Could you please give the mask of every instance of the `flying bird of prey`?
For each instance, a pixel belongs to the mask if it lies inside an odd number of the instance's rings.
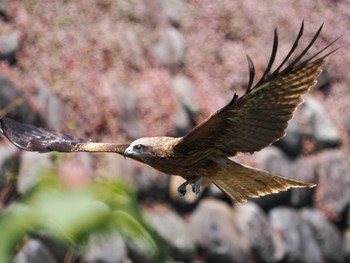
[[[24,150],[42,152],[56,151],[61,152],[113,152],[146,164],[164,173],[183,177],[187,181],[178,187],[179,194],[185,195],[187,185],[191,183],[193,192],[200,193],[200,187],[213,183],[220,189],[236,204],[246,201],[248,197],[258,197],[296,187],[314,187],[315,184],[296,180],[256,169],[238,163],[228,158],[241,153],[252,153],[268,146],[285,135],[288,120],[292,118],[293,113],[302,100],[301,96],[305,94],[315,85],[317,76],[321,73],[320,68],[326,57],[335,50],[323,54],[335,41],[331,43],[310,57],[305,58],[306,54],[313,45],[322,30],[322,25],[318,30],[308,45],[298,54],[294,55],[299,41],[303,34],[304,23],[302,23],[300,30],[289,52],[278,67],[272,70],[278,47],[278,35],[275,29],[272,51],[267,67],[259,80],[254,84],[255,69],[252,60],[247,56],[249,68],[249,77],[248,86],[245,94],[239,97],[236,93],[228,104],[213,114],[183,137],[149,137],[137,139],[130,144],[98,143],[66,135],[52,130],[19,123],[7,117],[1,117],[1,133],[15,145]]]

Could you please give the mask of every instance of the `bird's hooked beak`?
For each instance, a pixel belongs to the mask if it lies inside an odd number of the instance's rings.
[[[131,147],[130,147],[126,149],[123,154],[123,155],[126,160],[126,157],[133,159],[140,162],[144,162],[140,157],[138,153],[139,152],[137,152]]]
[[[123,157],[124,155],[125,160],[127,158],[125,157],[129,157],[132,156],[134,152],[133,152],[132,148],[128,147],[124,152]]]

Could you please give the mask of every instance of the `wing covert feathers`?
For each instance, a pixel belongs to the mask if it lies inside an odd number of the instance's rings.
[[[239,97],[235,94],[231,102],[205,120],[179,141],[174,150],[181,152],[193,152],[205,150],[223,154],[227,156],[233,156],[240,152],[247,152],[251,153],[260,150],[276,141],[285,135],[285,130],[289,121],[298,105],[302,102],[302,96],[305,94],[315,85],[317,76],[321,73],[320,68],[324,62],[326,57],[336,50],[334,50],[324,55],[320,56],[321,53],[329,48],[334,42],[334,41],[329,44],[324,48],[307,58],[304,58],[309,50],[316,40],[321,32],[322,26],[318,30],[308,45],[286,66],[287,62],[297,49],[298,43],[303,33],[303,23],[299,32],[289,52],[280,65],[279,64],[273,72],[272,70],[278,47],[278,34],[275,30],[272,52],[267,66],[260,80],[253,86],[255,71],[254,65],[251,59],[247,57],[249,68],[249,78],[247,91],[243,96]]]
[[[42,128],[38,128],[34,126],[26,124],[23,124],[6,117],[1,117],[0,122],[0,132],[11,142],[16,146],[26,151],[47,152],[53,151],[62,152],[116,152],[122,155],[129,144],[100,143],[88,142],[87,140],[67,135],[50,129]]]
[[[285,191],[291,188],[301,188],[306,187],[311,188],[316,186],[316,184],[304,182],[273,174],[239,164],[230,160],[230,164],[225,166],[221,166],[217,172],[207,178],[226,194],[232,201],[235,205],[246,201],[250,196],[255,198],[282,191]]]

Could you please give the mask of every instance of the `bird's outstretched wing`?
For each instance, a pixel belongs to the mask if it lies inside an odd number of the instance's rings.
[[[233,156],[240,152],[255,152],[269,145],[285,135],[288,120],[290,120],[295,109],[302,101],[301,96],[308,92],[311,87],[315,85],[317,76],[321,73],[320,67],[324,62],[326,57],[335,50],[321,56],[319,55],[331,46],[336,41],[334,41],[309,58],[304,60],[304,56],[317,39],[322,29],[321,26],[307,47],[287,66],[285,65],[294,52],[303,33],[303,24],[302,24],[298,35],[289,53],[280,65],[271,73],[271,69],[274,62],[277,51],[278,43],[278,37],[276,29],[275,31],[272,52],[269,62],[260,80],[253,87],[253,81],[255,73],[254,64],[248,56],[250,76],[248,87],[246,92],[241,98],[235,94],[231,102],[220,110],[213,114],[179,141],[174,150],[182,152],[190,152],[200,154],[201,151],[219,152],[228,156]]]
[[[6,117],[1,117],[0,122],[0,131],[8,140],[21,149],[29,151],[44,152],[54,151],[61,152],[114,152],[123,155],[125,150],[130,145],[128,144],[101,143],[91,142],[84,139],[69,136],[53,130],[44,128],[38,128],[34,126],[26,124],[23,124]]]

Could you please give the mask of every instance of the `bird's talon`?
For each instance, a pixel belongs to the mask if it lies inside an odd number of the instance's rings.
[[[187,191],[185,190],[179,190],[178,188],[179,196],[181,197],[185,197]]]
[[[184,197],[187,191],[186,188],[188,183],[186,180],[186,182],[180,185],[177,190],[179,194],[180,197]]]
[[[195,194],[199,194],[200,192],[200,187],[203,180],[203,177],[200,177],[192,186],[192,190]]]

